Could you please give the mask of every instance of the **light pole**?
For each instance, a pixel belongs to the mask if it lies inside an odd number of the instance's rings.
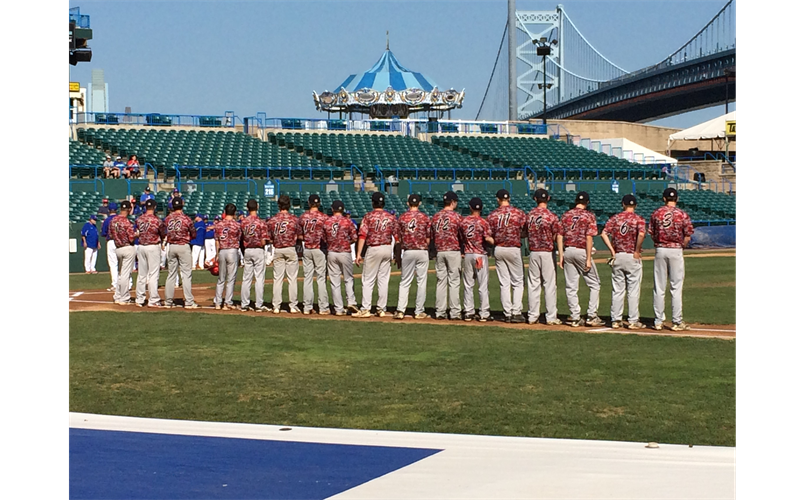
[[[551,88],[553,84],[547,84],[546,63],[546,57],[551,54],[552,45],[555,45],[559,42],[555,39],[552,39],[549,43],[547,37],[540,37],[542,38],[532,40],[532,43],[537,46],[537,55],[542,56],[543,68],[543,84],[538,84],[539,88],[543,89],[543,111],[542,115],[543,125],[547,125],[546,117],[547,103],[547,89]]]

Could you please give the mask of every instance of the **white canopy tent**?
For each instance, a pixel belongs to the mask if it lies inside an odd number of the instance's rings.
[[[696,140],[719,139],[725,139],[726,135],[726,122],[736,120],[736,111],[734,111],[700,124],[670,135],[669,138],[669,146],[672,141],[682,140]]]

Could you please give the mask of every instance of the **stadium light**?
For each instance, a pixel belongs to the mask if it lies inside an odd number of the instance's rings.
[[[75,20],[71,19],[69,23],[69,63],[76,66],[78,62],[90,62],[92,57],[92,50],[87,46],[87,41],[92,38],[92,30],[88,28],[77,27]]]
[[[547,84],[546,69],[546,57],[551,55],[552,46],[558,44],[558,40],[552,39],[549,43],[547,37],[542,37],[539,39],[533,39],[531,43],[537,46],[536,52],[538,56],[541,56],[543,61],[543,84],[538,84],[539,88],[543,89],[543,112],[542,117],[543,121],[543,125],[547,125],[546,117],[547,103],[547,89],[551,88],[552,84]]]

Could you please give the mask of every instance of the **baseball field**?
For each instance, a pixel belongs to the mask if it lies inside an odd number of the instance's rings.
[[[205,271],[193,272],[193,287],[197,302],[205,308],[191,311],[149,309],[113,305],[108,274],[70,276],[70,411],[162,418],[369,429],[595,439],[735,446],[735,258],[732,252],[687,251],[683,317],[693,328],[687,332],[557,327],[427,320],[341,317],[219,311],[211,309],[215,278]],[[640,307],[644,324],[652,321],[652,259],[646,255]],[[598,263],[602,284],[599,315],[608,321],[611,293],[609,266]],[[500,314],[499,288],[495,271],[491,271],[489,288],[493,314]],[[568,316],[562,272],[558,273],[559,319]],[[396,272],[389,285],[389,310],[395,310],[400,275]],[[427,311],[433,313],[436,275],[429,275]],[[266,299],[271,297],[271,269],[267,270]],[[582,314],[586,311],[587,289],[581,285]],[[361,302],[360,278],[356,277],[355,292]],[[670,297],[667,293],[666,302],[670,318]],[[239,278],[234,301],[239,300]]]

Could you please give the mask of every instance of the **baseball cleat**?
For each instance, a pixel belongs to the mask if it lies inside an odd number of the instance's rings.
[[[295,306],[290,306],[289,309],[289,313],[294,314],[296,314],[300,312],[300,310]]]
[[[358,307],[355,305],[350,305],[347,307],[347,311],[354,314],[354,313],[358,313],[360,311]]]
[[[377,317],[379,317],[381,318],[386,316],[386,311],[382,310],[380,310],[376,312]]]
[[[195,303],[192,304],[186,305],[183,307],[186,309],[197,309],[202,307]]]
[[[115,301],[115,304],[119,305],[124,306],[130,305],[132,303],[129,301]]]
[[[250,308],[246,307],[247,308],[241,307],[238,309],[242,312],[249,312]]]
[[[348,314],[344,311],[337,311],[333,314],[336,316],[345,316]]]
[[[276,307],[272,309],[273,314],[280,314],[281,310],[279,307]]]
[[[110,287],[105,290],[109,292],[114,292],[115,290],[115,288],[114,287]]]
[[[424,312],[420,313],[419,313],[414,316],[414,319],[420,320],[423,319],[430,319],[430,315]]]
[[[548,321],[546,321],[546,325],[553,326],[563,325],[562,321],[557,318],[556,319]]]
[[[404,313],[400,311],[396,311],[393,317],[393,318],[397,320],[403,320],[404,318]]]
[[[138,307],[145,307],[145,303],[135,302],[135,305]]]
[[[331,314],[329,309],[321,309],[318,314],[321,315],[329,315]]]
[[[656,321],[652,328],[655,330],[659,331],[663,330],[663,324],[661,323],[656,323]]]
[[[526,321],[526,319],[520,314],[512,316],[510,322],[513,323],[525,323]]]
[[[674,331],[685,331],[690,330],[690,326],[684,322],[679,322],[681,323],[676,323],[672,325],[671,330]]]
[[[372,316],[369,310],[360,310],[359,312],[355,313],[352,314],[353,317],[362,318],[367,318]]]
[[[578,327],[582,325],[582,321],[579,317],[579,319],[569,319],[567,323],[565,323],[569,326],[574,327]]]
[[[479,318],[479,316],[472,314],[466,314],[464,318],[465,321],[470,322],[475,320]]]
[[[631,330],[643,329],[646,328],[646,325],[638,321],[636,322],[632,322],[627,325],[627,328]]]
[[[451,315],[450,319],[449,317],[450,321],[462,321],[462,319],[460,315],[459,316],[453,317]]]
[[[622,322],[620,321],[612,321],[611,326],[611,328],[615,329],[623,327],[622,326]]]
[[[526,324],[533,325],[538,323],[538,319],[533,319],[535,320],[528,319]]]
[[[479,316],[478,319],[479,322],[491,322],[495,321],[493,317],[491,315],[489,316]]]
[[[506,315],[504,315],[503,322],[506,323],[511,323],[511,317]]]
[[[312,310],[304,310],[303,313],[305,315],[310,315],[312,312]]]
[[[592,316],[587,318],[586,325],[589,326],[593,327],[600,326],[604,326],[605,324],[606,323],[597,316]]]
[[[437,320],[445,320],[447,319],[446,316],[437,314],[433,317]]]
[[[148,304],[147,307],[152,308],[162,308],[166,307],[159,303],[154,303],[156,304]]]
[[[260,307],[255,309],[256,312],[271,312],[272,310],[272,309],[266,306],[262,306]]]

